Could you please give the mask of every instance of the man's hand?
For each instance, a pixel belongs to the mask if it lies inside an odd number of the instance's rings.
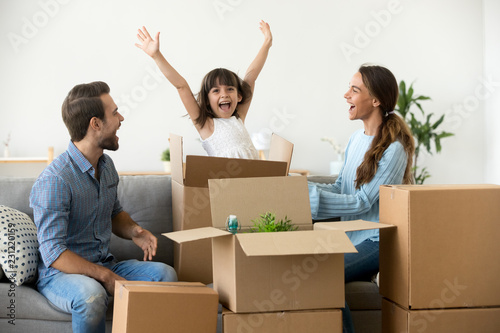
[[[137,225],[132,232],[132,238],[133,242],[137,245],[143,250],[144,254],[144,261],[151,260],[156,255],[157,243],[157,239],[152,233],[145,229]]]
[[[110,295],[114,295],[115,287],[115,281],[120,280],[125,280],[124,278],[116,274],[110,270],[107,271],[109,272],[106,272],[105,276],[101,282],[101,283],[106,290]]]

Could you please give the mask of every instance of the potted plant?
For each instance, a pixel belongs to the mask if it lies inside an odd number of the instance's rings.
[[[430,100],[430,97],[421,95],[414,95],[413,82],[409,87],[407,91],[405,81],[401,81],[399,85],[399,96],[397,106],[395,110],[399,112],[410,128],[415,139],[415,149],[413,169],[413,173],[416,184],[423,184],[426,179],[431,176],[425,167],[420,169],[419,164],[419,157],[424,148],[432,156],[432,143],[434,143],[435,150],[438,154],[442,148],[441,143],[441,139],[454,135],[455,134],[443,131],[437,131],[444,119],[444,113],[436,122],[431,122],[431,118],[435,114],[431,113],[426,115],[420,104],[420,101]],[[414,104],[421,112],[424,121],[420,121],[410,109]]]
[[[172,172],[171,171],[170,153],[170,149],[168,148],[162,152],[161,159],[163,161],[164,167],[164,171],[168,173]]]
[[[285,216],[284,220],[276,221],[276,216],[274,213],[266,212],[265,214],[261,214],[260,217],[251,221],[254,223],[254,227],[250,229],[250,232],[273,232],[290,231],[294,231],[298,229],[298,227],[293,225],[289,219]]]

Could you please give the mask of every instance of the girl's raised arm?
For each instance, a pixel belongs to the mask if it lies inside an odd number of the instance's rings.
[[[249,84],[252,92],[253,93],[256,80],[262,69],[263,68],[267,58],[269,50],[272,45],[272,39],[273,39],[269,24],[263,21],[260,21],[260,29],[264,36],[264,42],[259,51],[256,57],[252,62],[248,68],[243,80]],[[244,120],[248,111],[250,105],[251,99],[249,99],[246,103],[238,107],[238,113],[240,117]]]
[[[194,123],[200,114],[200,109],[194,96],[187,82],[168,62],[159,50],[159,39],[160,31],[156,35],[156,40],[153,40],[146,28],[144,26],[142,29],[138,29],[137,37],[141,43],[135,43],[136,46],[141,49],[153,59],[161,71],[172,85],[176,88],[187,112]]]

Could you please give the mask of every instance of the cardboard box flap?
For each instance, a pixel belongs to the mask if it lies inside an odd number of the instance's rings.
[[[171,133],[170,136],[170,145],[171,167],[171,175],[172,179],[182,185],[184,180],[183,169],[183,141],[182,137]]]
[[[287,168],[286,173],[289,173],[290,166],[293,150],[294,145],[292,143],[273,133],[272,136],[270,145],[269,158],[270,161],[280,161],[287,162]]]
[[[215,293],[214,289],[207,288],[207,286],[199,282],[161,282],[139,281],[129,281],[119,280],[115,285],[115,295],[120,298],[122,298],[124,289],[134,292],[153,293],[159,293],[172,292],[167,287],[172,287],[177,288],[181,287],[187,289],[183,289],[186,293],[195,292],[202,292],[207,290],[211,293]],[[198,289],[191,289],[196,288]]]
[[[199,228],[179,231],[164,233],[162,235],[180,244],[181,243],[203,239],[218,237],[223,236],[232,235],[229,232],[215,228],[211,227],[206,227],[202,228]]]
[[[396,228],[396,226],[394,225],[375,222],[360,220],[352,220],[354,221],[331,222],[318,222],[314,224],[314,230],[343,230],[344,232],[353,231],[389,228]]]
[[[242,178],[253,177],[276,176],[283,176],[287,175],[287,163],[278,161],[267,161],[243,159],[215,157],[192,155],[186,156],[186,164],[185,185],[193,187],[208,187],[208,180],[219,178]]]
[[[309,230],[307,231],[278,232],[235,234],[243,250],[247,256],[271,256],[294,255],[309,255],[322,254],[345,253],[356,253],[357,251],[345,233],[340,230],[325,230],[317,231]]]
[[[499,185],[491,184],[431,184],[427,185],[381,185],[381,187],[385,187],[390,188],[397,190],[412,191],[427,191],[448,190],[463,190],[494,189],[500,189]]]
[[[224,229],[226,220],[229,215],[236,215],[239,223],[242,227],[253,227],[253,220],[268,212],[275,213],[278,221],[287,217],[296,226],[303,224],[311,226],[312,222],[307,181],[306,177],[286,177],[237,178],[233,179],[209,179],[209,186],[212,221],[213,227]]]

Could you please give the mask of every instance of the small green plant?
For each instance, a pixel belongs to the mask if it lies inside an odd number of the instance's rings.
[[[289,219],[285,216],[284,220],[276,221],[276,216],[274,213],[266,212],[265,214],[261,214],[259,218],[252,220],[255,226],[249,230],[252,232],[273,232],[290,231],[294,231],[298,229],[298,227],[293,225]]]
[[[163,161],[170,161],[170,150],[168,147],[166,150],[162,152],[161,159]]]

